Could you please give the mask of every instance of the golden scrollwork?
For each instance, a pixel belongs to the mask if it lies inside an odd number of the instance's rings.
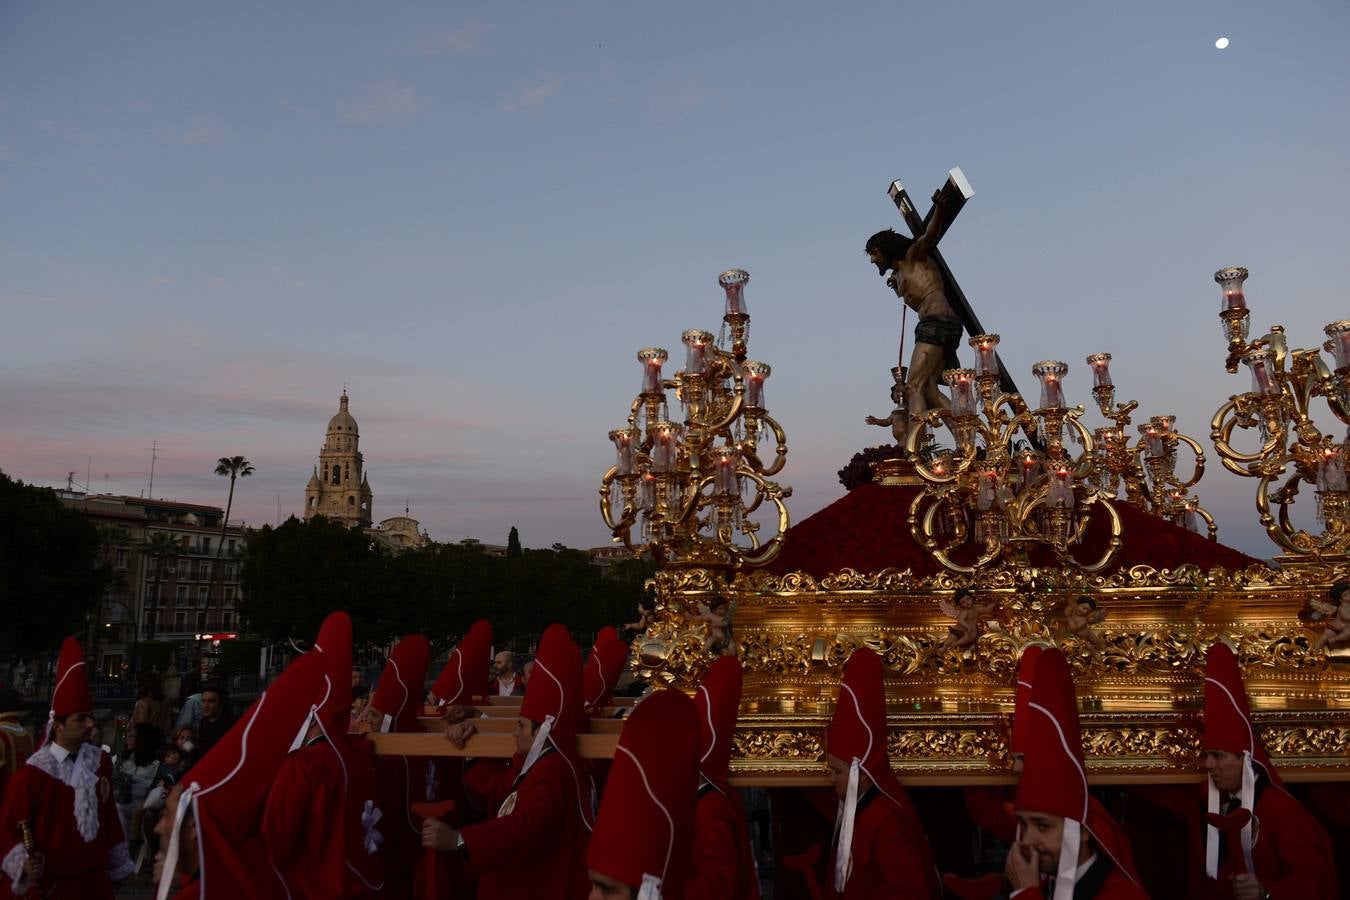
[[[768,760],[814,762],[824,760],[824,744],[823,733],[820,729],[766,730],[742,730],[737,732],[733,741],[733,757],[739,760],[750,761],[764,761]]]

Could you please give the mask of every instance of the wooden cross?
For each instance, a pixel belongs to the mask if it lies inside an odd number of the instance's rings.
[[[970,337],[986,333],[969,302],[938,249],[935,245],[928,255],[936,266],[944,282],[944,292],[953,311],[960,320]],[[945,204],[944,217],[938,237],[939,242],[966,203],[975,193],[960,168],[951,169],[941,191]],[[924,234],[934,211],[930,208],[926,216],[920,217],[900,180],[891,182],[888,192],[915,240]],[[1000,387],[1006,393],[1017,393],[1016,384],[996,353],[1000,376]]]

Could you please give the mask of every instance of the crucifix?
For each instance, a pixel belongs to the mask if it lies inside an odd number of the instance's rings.
[[[866,247],[869,258],[882,276],[890,272],[887,283],[904,302],[906,310],[913,308],[919,315],[910,367],[905,365],[903,317],[898,365],[892,371],[895,382],[891,396],[897,407],[888,418],[867,417],[868,424],[890,425],[897,441],[903,444],[911,415],[917,418],[929,409],[949,406],[948,400],[937,389],[943,371],[958,367],[956,352],[963,332],[973,336],[985,332],[936,245],[974,192],[959,167],[951,170],[945,185],[933,194],[933,205],[926,216],[921,219],[901,181],[894,181],[887,190],[913,236],[908,238],[889,229],[873,235]],[[1016,386],[999,359],[1000,382],[1004,392],[1016,393]]]

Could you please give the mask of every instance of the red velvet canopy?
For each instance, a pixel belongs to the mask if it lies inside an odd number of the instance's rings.
[[[909,569],[918,577],[937,573],[942,565],[913,540],[908,522],[910,505],[920,488],[912,485],[893,486],[865,483],[790,528],[782,552],[764,568],[775,575],[798,571],[819,579],[847,568],[868,574],[888,568]],[[1159,569],[1173,569],[1189,562],[1204,571],[1217,567],[1236,571],[1261,561],[1187,530],[1123,502],[1113,502],[1124,527],[1123,543],[1107,573],[1144,565]],[[1075,557],[1086,562],[1096,561],[1105,548],[1109,535],[1101,515],[1097,513],[1082,543],[1072,550]],[[1048,554],[1038,564],[1055,565],[1054,558]]]

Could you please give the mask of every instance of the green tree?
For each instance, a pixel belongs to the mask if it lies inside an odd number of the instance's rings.
[[[387,640],[391,635],[389,610],[399,604],[392,579],[397,573],[385,555],[363,531],[317,515],[304,523],[293,516],[277,528],[268,525],[251,532],[243,553],[241,613],[253,632],[272,640],[294,639],[311,642],[325,616],[333,610],[346,610],[352,618],[357,642]]]
[[[64,506],[52,490],[28,485],[0,473],[0,622],[0,651],[32,655],[53,652],[64,638],[85,628],[85,615],[92,612],[112,581],[112,568],[101,558],[98,528],[81,512]]]
[[[523,551],[518,530],[515,526],[512,526],[508,534],[507,551],[507,558],[515,558],[521,556]]]

